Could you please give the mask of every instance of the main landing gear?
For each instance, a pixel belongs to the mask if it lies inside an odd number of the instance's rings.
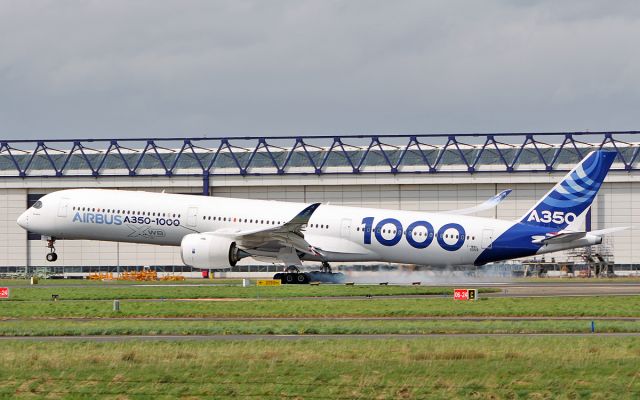
[[[302,273],[297,266],[293,265],[289,265],[283,273],[276,273],[272,279],[280,280],[282,284],[307,284],[310,282],[309,277],[306,273]]]
[[[311,282],[334,283],[342,283],[344,280],[344,274],[340,273],[333,273],[331,267],[328,262],[323,262],[320,270],[313,271],[302,273],[298,267],[293,265],[287,267],[283,273],[276,273],[272,279],[280,280],[282,284],[307,284]]]
[[[47,247],[49,250],[49,254],[48,252],[45,259],[49,262],[54,262],[56,261],[58,257],[56,252],[55,251],[55,245],[54,247],[55,242],[55,238],[50,238],[48,239],[47,240]]]

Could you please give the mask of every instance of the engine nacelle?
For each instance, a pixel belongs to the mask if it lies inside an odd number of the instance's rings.
[[[184,237],[181,242],[181,256],[184,264],[195,268],[208,269],[229,268],[235,266],[239,259],[238,252],[235,242],[231,239],[226,237],[207,234],[189,234]]]

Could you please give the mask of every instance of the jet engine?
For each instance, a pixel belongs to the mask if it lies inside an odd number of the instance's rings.
[[[184,237],[181,242],[181,256],[184,264],[195,268],[208,269],[229,268],[235,266],[238,260],[241,258],[240,251],[233,240],[227,237],[207,234],[189,234]]]

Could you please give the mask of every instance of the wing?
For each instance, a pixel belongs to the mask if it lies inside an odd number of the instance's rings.
[[[463,209],[447,211],[445,213],[449,214],[464,215],[476,213],[490,209],[494,208],[508,196],[512,191],[511,189],[508,189],[478,205],[473,207]]]
[[[310,218],[320,205],[320,203],[315,203],[308,206],[287,222],[281,225],[268,228],[263,228],[243,231],[226,229],[213,232],[204,232],[211,234],[229,236],[233,237],[236,241],[238,247],[246,251],[256,250],[260,249],[282,254],[290,254],[290,251],[281,251],[293,249],[303,253],[318,256],[322,254],[304,239],[303,229],[308,223]]]

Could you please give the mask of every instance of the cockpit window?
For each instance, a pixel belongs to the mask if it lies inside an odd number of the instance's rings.
[[[42,202],[40,201],[36,201],[33,205],[32,207],[36,209],[40,209],[42,206]]]

